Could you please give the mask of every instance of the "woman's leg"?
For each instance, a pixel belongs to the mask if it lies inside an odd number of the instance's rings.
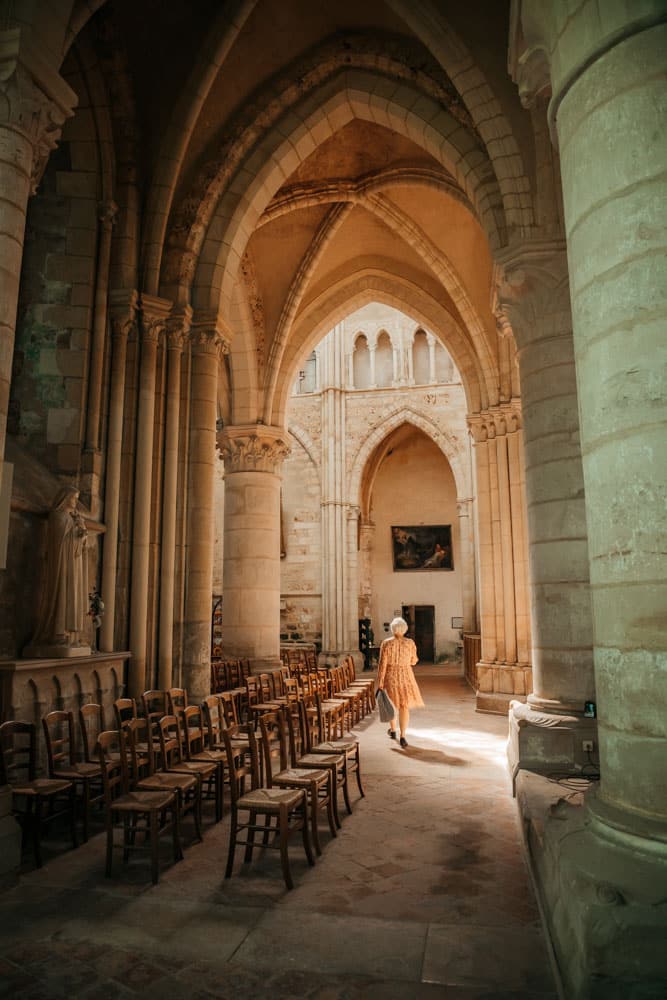
[[[391,720],[389,733],[392,738],[396,738],[397,722],[396,716]]]
[[[403,739],[405,737],[409,721],[409,709],[406,707],[401,707],[399,711],[400,735]],[[395,719],[392,725],[395,729]]]

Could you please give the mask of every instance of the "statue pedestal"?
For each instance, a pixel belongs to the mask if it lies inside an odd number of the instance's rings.
[[[57,644],[49,645],[46,644],[42,645],[30,645],[25,647],[22,654],[23,659],[51,659],[79,657],[91,655],[91,647],[87,645],[70,646],[62,644]]]

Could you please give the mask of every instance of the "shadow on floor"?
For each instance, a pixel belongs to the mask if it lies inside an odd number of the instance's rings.
[[[469,766],[471,762],[463,758],[449,755],[442,751],[416,747],[411,745],[406,748],[394,747],[391,748],[394,753],[398,753],[404,755],[421,762],[432,764],[458,766]]]

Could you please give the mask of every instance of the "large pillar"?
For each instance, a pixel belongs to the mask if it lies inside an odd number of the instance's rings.
[[[278,667],[280,662],[280,495],[282,462],[289,453],[288,436],[285,429],[264,425],[227,426],[219,437],[225,470],[223,601],[224,651],[231,656],[248,657],[255,672],[267,667]]]
[[[109,398],[109,413],[106,451],[107,455],[105,481],[104,514],[105,527],[101,581],[101,594],[105,607],[100,630],[99,647],[102,652],[114,651],[115,616],[118,555],[120,488],[125,397],[126,365],[128,336],[136,321],[138,295],[135,290],[112,292],[109,297],[112,334],[111,368]]]
[[[517,497],[517,486],[521,481],[517,443],[521,426],[521,412],[517,402],[513,401],[470,416],[468,420],[473,438],[477,488],[478,548],[480,568],[480,596],[481,658],[477,666],[477,710],[505,713],[513,696],[523,700],[530,691],[532,682],[530,663],[527,658],[530,630],[524,595],[526,567],[519,540],[525,533],[524,509]]]
[[[154,685],[147,673],[147,660],[149,588],[153,454],[158,344],[164,332],[171,302],[149,296],[141,296],[141,352],[139,373],[133,526],[130,607],[130,646],[131,658],[129,666],[128,687],[130,696],[138,698],[145,689]]]
[[[533,692],[528,698],[529,706],[515,706],[511,722],[510,757],[513,767],[543,770],[580,768],[588,759],[582,748],[583,738],[596,740],[595,723],[584,718],[585,701],[595,701],[593,642],[584,487],[568,275],[564,243],[537,241],[500,255],[502,266],[497,285],[497,306],[511,324],[518,347],[524,431],[526,489],[529,535]]]
[[[551,924],[569,996],[658,996],[667,981],[666,918],[667,880],[667,539],[664,528],[667,497],[667,355],[664,257],[667,249],[667,187],[665,182],[667,89],[667,4],[662,0],[636,0],[631,4],[545,4],[532,0],[521,9],[521,45],[526,48],[519,71],[538,48],[551,74],[550,120],[560,151],[586,503],[601,781],[598,796],[587,796],[587,808],[578,818],[573,811],[546,827],[546,846],[557,858],[560,886],[546,884],[545,895],[555,900]],[[525,96],[532,81],[523,77],[520,88]]]
[[[0,30],[0,391],[0,491],[11,494],[11,465],[4,463],[6,430],[27,207],[30,194],[35,193],[51,151],[59,139],[63,123],[72,113],[77,101],[77,96],[46,60],[36,58],[36,50],[26,43],[23,29]]]
[[[459,519],[460,561],[462,576],[461,588],[462,592],[463,632],[475,632],[477,628],[477,610],[476,591],[473,516],[473,498],[457,498],[457,510]]]
[[[159,639],[158,650],[158,683],[160,688],[167,689],[173,686],[174,636],[174,601],[175,591],[177,496],[178,476],[182,357],[185,340],[190,330],[191,310],[188,306],[179,314],[171,314],[167,326],[167,370],[166,415],[163,480],[160,579]]]
[[[192,365],[191,370],[190,435],[188,471],[187,555],[186,560],[186,599],[183,644],[183,683],[194,703],[200,702],[210,691],[211,622],[213,578],[213,552],[215,536],[214,502],[218,369],[222,352],[229,348],[215,323],[195,320],[190,335]]]

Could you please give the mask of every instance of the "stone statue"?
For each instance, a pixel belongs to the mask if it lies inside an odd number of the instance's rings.
[[[32,640],[22,655],[30,657],[64,657],[90,655],[90,647],[83,639],[89,607],[87,546],[88,532],[83,518],[77,507],[79,492],[75,486],[64,486],[56,496],[48,518],[45,566],[37,626]]]

